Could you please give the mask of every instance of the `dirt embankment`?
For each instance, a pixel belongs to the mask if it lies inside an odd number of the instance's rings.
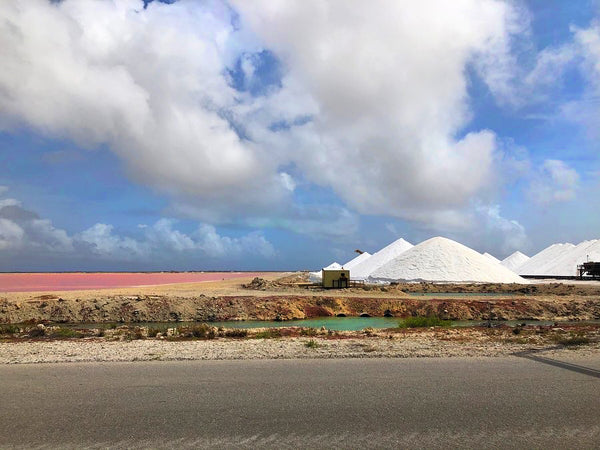
[[[342,290],[327,290],[305,284],[306,273],[268,275],[266,279],[224,280],[215,282],[129,288],[45,293],[0,293],[0,323],[20,323],[28,321],[101,323],[116,322],[157,322],[251,320],[288,320],[324,316],[387,316],[400,317],[433,315],[452,320],[585,320],[600,319],[600,283],[591,285],[554,283],[521,285],[515,284],[458,284],[406,283],[384,286],[368,285]]]
[[[250,320],[287,320],[329,316],[354,316],[367,315],[376,317],[387,316],[400,317],[436,315],[444,319],[461,320],[585,320],[600,319],[600,298],[594,296],[578,297],[550,297],[536,298],[518,297],[486,299],[437,298],[381,297],[346,297],[341,294],[336,296],[328,295],[278,295],[256,296],[251,295],[182,297],[163,295],[118,295],[84,299],[74,298],[65,299],[54,295],[43,295],[15,302],[0,298],[0,323],[21,323],[27,321],[103,323],[112,322],[154,322]]]

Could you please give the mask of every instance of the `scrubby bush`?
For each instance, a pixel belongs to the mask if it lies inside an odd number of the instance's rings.
[[[314,336],[318,335],[318,331],[314,328],[302,328],[300,332],[300,335],[303,336]]]
[[[156,337],[161,331],[159,328],[151,327],[149,327],[147,333],[148,337]]]
[[[312,349],[317,348],[320,346],[315,340],[311,339],[311,340],[305,342],[304,345],[306,348],[310,348]]]
[[[272,328],[267,330],[256,333],[254,336],[257,339],[265,339],[276,338],[281,337],[282,333],[280,332],[282,331],[277,328]]]
[[[436,316],[422,316],[420,317],[411,317],[401,320],[398,325],[399,328],[411,328],[434,327],[448,327],[451,325],[451,321],[447,320],[443,320]]]
[[[16,334],[20,332],[20,328],[16,325],[10,324],[3,324],[5,325],[0,325],[0,335],[9,335]]]
[[[197,325],[182,327],[178,327],[176,335],[185,338],[208,339],[214,339],[216,336],[215,329],[207,324],[202,323]]]
[[[591,342],[588,337],[581,334],[570,333],[568,336],[563,335],[555,336],[555,340],[557,344],[565,346],[575,346],[588,344]]]
[[[78,338],[83,336],[81,332],[68,328],[61,327],[57,329],[51,331],[50,337],[57,338]]]
[[[238,338],[242,338],[247,336],[248,334],[248,330],[246,329],[227,329],[222,332],[222,335],[225,337]]]

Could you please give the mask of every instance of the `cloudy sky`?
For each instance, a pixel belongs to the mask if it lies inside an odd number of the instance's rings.
[[[518,249],[531,255],[552,243],[600,238],[600,2],[596,0],[374,0],[143,1],[139,0],[1,0],[0,15],[0,270],[30,270],[291,269],[314,268],[351,259],[356,248],[372,252],[402,236],[413,244],[440,234],[501,258]]]

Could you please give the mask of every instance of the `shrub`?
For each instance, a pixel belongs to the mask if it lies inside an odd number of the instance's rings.
[[[311,339],[311,340],[305,342],[304,345],[307,348],[313,348],[311,349],[317,348],[320,346],[315,340]]]
[[[588,344],[591,342],[589,338],[580,334],[571,334],[567,336],[557,336],[555,340],[557,344],[565,346],[575,346]]]
[[[0,325],[0,335],[2,335],[15,334],[20,332],[20,328],[16,325],[10,324]]]
[[[436,316],[428,316],[422,317],[411,317],[404,319],[400,321],[398,327],[401,328],[411,328],[434,327],[439,326],[444,327],[448,327],[451,325],[451,321],[447,320],[443,320]]]
[[[247,336],[248,334],[248,330],[246,329],[225,329],[223,333],[224,337],[238,338],[242,338]]]
[[[159,328],[149,327],[147,333],[149,338],[150,337],[156,337],[159,332],[160,334],[161,330]]]
[[[203,323],[201,324],[188,327],[178,327],[176,334],[182,337],[202,339],[215,339],[216,335],[214,328],[206,324]]]
[[[300,335],[303,336],[315,336],[319,334],[315,328],[303,328],[302,330],[301,328]]]
[[[256,333],[254,336],[257,339],[265,339],[276,338],[281,337],[281,330],[280,330],[276,328],[272,328],[267,330]]]
[[[50,336],[54,338],[78,338],[83,336],[81,332],[68,328],[61,327],[57,329],[52,331]]]

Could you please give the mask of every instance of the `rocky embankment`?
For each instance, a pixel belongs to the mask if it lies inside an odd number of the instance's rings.
[[[554,296],[536,297],[520,296],[485,298],[435,298],[435,295],[425,298],[403,297],[347,297],[340,292],[335,295],[278,295],[256,296],[252,295],[179,297],[167,295],[127,295],[99,296],[95,298],[63,298],[52,295],[43,295],[18,301],[14,301],[0,298],[0,323],[22,323],[28,321],[63,323],[68,322],[97,323],[122,322],[164,322],[197,321],[202,322],[236,320],[288,320],[332,316],[388,316],[399,317],[436,315],[443,319],[460,320],[479,320],[483,319],[508,320],[587,320],[600,319],[600,297],[594,296],[575,297],[565,296]]]

